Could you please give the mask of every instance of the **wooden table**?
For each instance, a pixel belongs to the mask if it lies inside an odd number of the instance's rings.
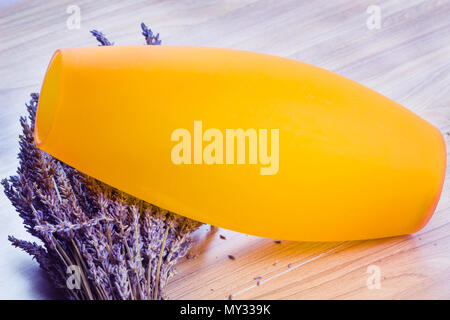
[[[38,91],[51,55],[56,48],[96,45],[88,30],[95,28],[101,30],[116,44],[144,44],[138,25],[143,21],[160,34],[164,44],[213,46],[243,49],[298,59],[336,72],[360,82],[401,103],[438,127],[448,141],[450,134],[450,1],[425,0],[353,1],[348,0],[320,1],[276,0],[140,1],[82,0],[54,1],[0,0],[0,178],[13,174],[17,166],[17,137],[20,131],[18,117],[25,113],[24,103],[30,92]],[[178,266],[178,274],[170,281],[168,293],[171,298],[227,299],[231,294],[234,299],[248,298],[301,299],[320,298],[355,299],[450,298],[450,192],[446,183],[435,215],[424,229],[413,235],[377,240],[336,243],[315,243],[275,242],[270,240],[205,226],[195,236],[198,240],[189,259],[184,259]],[[57,297],[35,263],[24,253],[10,246],[7,240],[7,234],[28,238],[14,209],[2,193],[0,197],[0,298],[50,298]],[[79,7],[81,20],[80,28],[68,28],[67,19],[74,14],[66,11],[71,4]],[[381,28],[368,28],[367,21],[378,10],[368,6],[377,4],[381,10]],[[380,278],[379,289],[371,280]]]

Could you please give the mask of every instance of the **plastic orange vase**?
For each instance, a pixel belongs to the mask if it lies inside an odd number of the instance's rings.
[[[50,63],[41,91],[35,128],[35,140],[39,148],[81,171],[118,189],[163,208],[199,221],[241,232],[270,238],[312,241],[330,241],[375,238],[412,233],[422,228],[434,212],[441,192],[446,164],[444,139],[435,127],[393,101],[355,82],[331,72],[293,60],[243,51],[196,47],[142,46],[66,48],[56,51]]]

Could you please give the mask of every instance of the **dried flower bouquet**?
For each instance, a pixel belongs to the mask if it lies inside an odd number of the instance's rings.
[[[20,118],[23,133],[19,136],[20,151],[18,156],[20,163],[16,175],[2,181],[5,192],[22,219],[26,230],[41,241],[43,245],[9,237],[13,245],[22,249],[33,256],[54,283],[69,299],[164,299],[167,282],[174,273],[174,266],[180,258],[184,257],[193,244],[189,235],[202,224],[177,215],[133,197],[100,182],[59,161],[36,147],[33,139],[34,123],[39,96],[34,92],[27,107],[29,116]],[[156,35],[142,23],[142,32],[148,45],[160,45],[159,34]],[[100,31],[90,31],[102,45],[113,45]]]

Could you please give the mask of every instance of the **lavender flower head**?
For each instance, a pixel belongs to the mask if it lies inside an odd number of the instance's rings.
[[[115,43],[111,43],[102,32],[99,31],[94,29],[90,31],[92,35],[96,38],[99,43],[100,43],[99,46],[111,46]]]
[[[142,35],[145,37],[147,45],[161,45],[161,41],[159,38],[159,33],[155,35],[154,34],[151,29],[149,29],[142,21],[141,25],[142,31]]]

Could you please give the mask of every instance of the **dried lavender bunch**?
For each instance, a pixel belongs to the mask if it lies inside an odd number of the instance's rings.
[[[34,92],[27,107],[29,118],[21,117],[22,133],[19,137],[19,166],[15,175],[1,181],[5,193],[23,220],[24,226],[28,232],[39,239],[42,245],[10,237],[11,244],[22,249],[32,256],[55,284],[69,299],[164,299],[167,281],[174,273],[174,266],[180,258],[184,257],[193,244],[189,235],[202,224],[180,216],[124,193],[100,182],[59,161],[36,147],[33,138],[34,124],[39,96]],[[101,33],[93,30],[93,34],[102,45],[113,45]],[[71,286],[67,284],[73,270],[78,270]]]

